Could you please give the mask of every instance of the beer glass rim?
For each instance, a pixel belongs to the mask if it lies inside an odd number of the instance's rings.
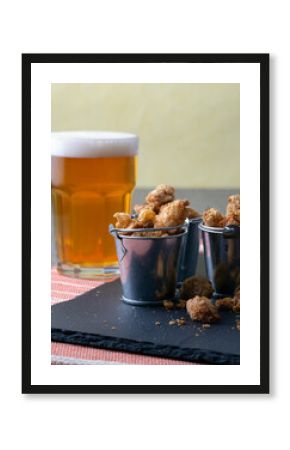
[[[59,131],[51,133],[52,141],[51,154],[52,156],[73,157],[101,157],[124,156],[135,156],[138,152],[138,146],[139,140],[137,135],[125,132],[107,131]]]

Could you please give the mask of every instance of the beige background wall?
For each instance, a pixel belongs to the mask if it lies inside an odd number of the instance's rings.
[[[240,167],[239,162],[240,138],[240,93],[239,84],[52,84],[52,131],[75,130],[102,130],[134,132],[140,136],[140,143],[137,185],[141,187],[148,187],[161,183],[168,183],[178,187],[201,188],[238,188]]]

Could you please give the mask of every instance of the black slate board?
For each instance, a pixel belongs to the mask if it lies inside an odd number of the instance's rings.
[[[53,305],[51,322],[52,332],[52,341],[61,342],[136,353],[147,355],[177,359],[192,362],[202,362],[210,364],[240,364],[240,344],[239,333],[235,327],[236,315],[228,311],[221,312],[222,320],[205,330],[200,323],[192,322],[184,310],[175,310],[167,311],[162,307],[144,307],[127,305],[120,299],[122,294],[120,281],[116,280],[87,292],[70,301]],[[169,325],[168,321],[182,317],[186,318],[185,326]],[[155,325],[156,321],[160,321],[160,325]]]

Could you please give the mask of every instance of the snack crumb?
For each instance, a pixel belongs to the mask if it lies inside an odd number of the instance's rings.
[[[176,307],[179,309],[184,309],[186,306],[186,300],[181,299],[176,303]]]
[[[240,330],[240,320],[236,320],[236,328],[239,332]]]
[[[168,322],[169,325],[173,325],[184,326],[186,323],[186,319],[184,317],[180,317],[182,318],[172,319]]]
[[[155,324],[156,326],[160,326],[161,325],[160,321],[155,321]]]
[[[172,310],[174,307],[174,302],[171,300],[163,300],[163,305],[166,310]]]
[[[209,328],[212,326],[208,323],[205,323],[201,326],[205,329]]]
[[[186,324],[186,320],[183,318],[178,318],[180,319],[176,319],[177,324],[178,326],[182,326]]]
[[[117,329],[116,326],[112,326],[111,329],[113,330]]]

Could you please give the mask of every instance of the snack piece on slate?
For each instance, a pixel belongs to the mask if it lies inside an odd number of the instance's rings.
[[[185,279],[180,290],[180,299],[186,300],[194,297],[198,295],[203,296],[210,298],[213,294],[214,290],[210,281],[202,276],[195,275]]]
[[[224,298],[216,300],[215,304],[218,309],[233,310],[234,304],[234,299],[230,297],[225,297],[227,298]]]
[[[238,286],[235,291],[234,296],[233,298],[229,297],[224,298],[216,300],[215,305],[216,305],[218,309],[227,309],[237,313],[240,312],[240,286]]]
[[[196,296],[193,298],[188,300],[186,304],[186,308],[187,312],[193,321],[200,321],[205,323],[209,323],[214,322],[220,319],[217,307],[213,304],[210,299],[204,296]]]

